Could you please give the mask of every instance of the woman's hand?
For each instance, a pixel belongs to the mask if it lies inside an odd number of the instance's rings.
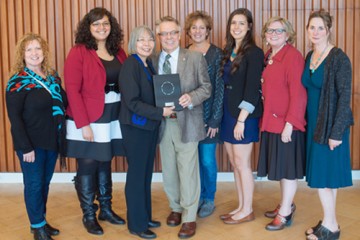
[[[342,141],[337,140],[329,139],[329,144],[328,142],[330,149],[330,150],[334,150],[335,148],[341,144],[342,144]]]
[[[219,129],[217,128],[213,128],[209,127],[207,133],[207,137],[213,138],[217,134]]]
[[[293,129],[293,125],[287,122],[285,125],[285,126],[281,134],[281,138],[282,142],[287,143],[292,141],[291,137]]]
[[[89,125],[82,127],[82,134],[83,138],[87,141],[92,142],[94,141],[94,137],[93,132],[90,125]]]
[[[28,153],[24,154],[23,155],[23,161],[26,162],[30,162],[28,163],[32,162],[31,163],[35,161],[35,152],[34,150]]]
[[[244,138],[244,134],[245,124],[244,122],[240,122],[238,121],[235,126],[234,131],[234,138],[239,141],[243,139]]]
[[[163,115],[161,116],[165,117],[169,116],[174,113],[175,106],[171,106],[173,107],[163,107]]]

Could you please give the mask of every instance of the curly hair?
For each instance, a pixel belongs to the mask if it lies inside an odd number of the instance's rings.
[[[13,75],[23,70],[26,66],[25,59],[24,61],[25,54],[25,50],[28,44],[32,41],[38,41],[41,47],[43,54],[44,58],[42,63],[41,64],[41,68],[43,72],[47,75],[51,75],[55,72],[53,68],[52,68],[50,64],[50,60],[51,56],[50,57],[49,47],[47,43],[40,35],[33,33],[27,33],[18,41],[16,46],[15,49],[15,61],[12,67],[11,74],[12,75]]]
[[[244,8],[238,8],[231,13],[229,17],[227,22],[226,33],[226,44],[224,50],[224,55],[221,64],[220,70],[222,75],[224,71],[224,66],[229,60],[232,52],[236,44],[235,40],[231,34],[230,29],[232,21],[235,15],[241,15],[245,16],[248,24],[249,29],[243,39],[239,48],[236,56],[233,61],[231,68],[231,73],[234,73],[238,69],[243,56],[244,56],[246,51],[251,47],[256,45],[254,40],[253,21],[252,13],[248,9]]]
[[[189,33],[193,23],[197,20],[199,20],[199,19],[203,21],[206,27],[207,33],[209,33],[210,32],[212,28],[213,22],[212,18],[204,11],[195,11],[187,16],[186,19],[185,24],[185,28],[184,28],[187,35],[189,35]],[[207,34],[206,39],[209,37],[209,34]]]
[[[97,7],[92,9],[89,13],[87,13],[79,23],[75,35],[75,44],[84,44],[88,49],[92,49],[97,50],[98,48],[96,40],[92,35],[90,29],[91,24],[101,19],[105,16],[107,16],[110,23],[111,29],[110,33],[106,40],[106,48],[109,53],[113,55],[116,55],[121,47],[121,44],[123,40],[123,32],[116,18],[106,9]]]

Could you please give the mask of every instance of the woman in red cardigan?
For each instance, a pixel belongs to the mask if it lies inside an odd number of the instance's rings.
[[[125,224],[124,220],[113,212],[111,204],[112,195],[111,162],[113,156],[123,155],[121,130],[118,118],[120,107],[120,94],[117,82],[122,64],[126,58],[126,54],[120,46],[123,36],[120,26],[110,12],[103,8],[94,8],[81,20],[77,27],[75,45],[70,51],[66,60],[64,70],[66,87],[69,101],[67,127],[67,156],[76,158],[78,166],[75,182],[75,186],[83,213],[83,224],[89,233],[100,235],[104,233],[96,218],[96,212],[98,207],[94,202],[96,196],[100,206],[99,220],[105,220],[114,224]]]
[[[279,181],[281,190],[281,199],[280,203],[274,210],[265,212],[265,217],[274,218],[273,221],[266,225],[266,229],[271,231],[280,230],[291,224],[295,209],[293,202],[297,187],[297,179],[302,179],[305,174],[305,113],[307,98],[305,89],[301,82],[301,78],[304,65],[304,59],[299,51],[291,45],[295,39],[295,33],[290,22],[284,18],[278,17],[273,17],[267,21],[262,30],[262,37],[271,48],[265,55],[265,62],[266,66],[262,74],[262,86],[264,110],[261,123],[261,137],[258,170],[258,176],[268,176],[269,180]]]

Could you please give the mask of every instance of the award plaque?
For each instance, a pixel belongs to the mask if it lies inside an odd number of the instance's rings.
[[[158,107],[166,107],[175,106],[175,111],[179,111],[183,110],[183,108],[179,103],[179,99],[181,95],[181,90],[179,74],[164,74],[162,75],[154,75],[153,78],[154,89],[156,105]]]

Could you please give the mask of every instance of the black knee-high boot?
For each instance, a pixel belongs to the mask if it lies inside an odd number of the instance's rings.
[[[125,220],[123,219],[115,213],[112,209],[112,201],[111,203],[112,195],[112,185],[111,172],[109,171],[102,171],[98,173],[98,189],[97,200],[99,201],[100,207],[99,220],[107,221],[113,224],[125,224]]]
[[[81,176],[77,176],[73,179],[75,179],[75,186],[80,203],[81,208],[83,212],[83,218],[82,220],[85,227],[89,233],[97,235],[103,235],[103,229],[99,224],[96,217],[96,213],[98,206],[94,203],[97,186],[96,177],[91,175],[83,175]]]

